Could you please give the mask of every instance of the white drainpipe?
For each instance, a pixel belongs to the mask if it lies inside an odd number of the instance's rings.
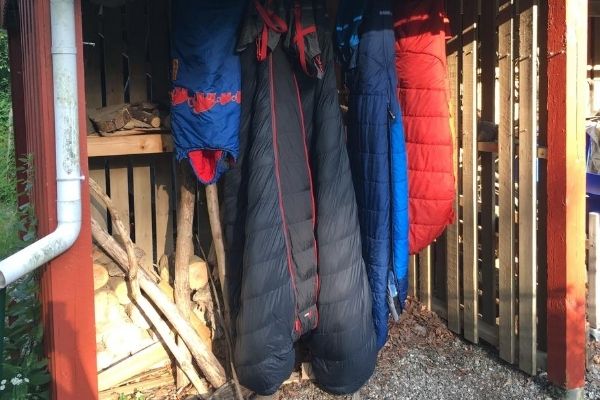
[[[57,226],[55,231],[0,262],[0,288],[4,288],[21,277],[53,259],[71,247],[79,235],[81,224],[81,180],[79,145],[79,129],[75,18],[74,0],[50,0],[51,20],[53,85],[54,93],[54,113],[56,157],[57,211]]]

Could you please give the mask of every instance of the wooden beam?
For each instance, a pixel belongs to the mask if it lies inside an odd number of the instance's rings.
[[[519,278],[519,305],[518,309],[519,323],[519,365],[522,370],[532,375],[537,374],[537,183],[537,135],[538,129],[536,108],[538,104],[536,56],[538,41],[538,11],[537,4],[530,0],[519,3],[519,90],[519,190],[518,194],[519,204],[519,242],[518,246]]]
[[[511,363],[515,361],[516,348],[515,325],[516,296],[515,285],[515,257],[514,216],[515,212],[514,193],[514,173],[513,169],[514,161],[514,74],[514,0],[501,0],[499,15],[499,105],[500,116],[498,133],[499,177],[499,306],[499,350],[501,358]]]
[[[419,299],[418,281],[417,260],[415,255],[411,255],[409,259],[409,290],[408,295],[416,299]]]
[[[585,184],[586,180],[585,155],[585,109],[586,95],[587,0],[548,0],[547,47],[544,52],[547,59],[547,76],[541,76],[542,82],[548,89],[546,133],[548,137],[547,218],[547,257],[548,261],[547,282],[547,306],[548,376],[553,383],[569,389],[582,388],[585,382],[586,339],[585,320],[585,283],[586,279],[585,258]]]
[[[106,137],[98,136],[87,136],[88,153],[88,157],[111,156],[142,154],[152,154],[169,152],[173,152],[173,144],[172,135],[165,133],[150,134],[127,136]]]
[[[466,339],[474,343],[478,343],[478,246],[477,223],[477,97],[477,69],[478,51],[477,40],[478,0],[463,0],[463,105],[462,130],[463,152],[463,169],[462,173],[464,202],[463,211],[463,282],[464,304],[464,335]]]

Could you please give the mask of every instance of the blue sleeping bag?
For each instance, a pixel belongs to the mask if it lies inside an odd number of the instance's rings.
[[[241,69],[236,47],[239,27],[244,10],[243,0],[198,1],[174,0],[172,4],[172,44],[171,48],[172,64],[171,71],[172,77],[171,108],[172,128],[177,160],[188,158],[199,181],[207,184],[215,182],[238,157],[241,102]]]
[[[359,212],[363,251],[373,298],[373,314],[378,348],[382,347],[387,340],[390,292],[397,294],[397,304],[402,305],[406,297],[408,277],[408,195],[406,155],[400,109],[395,93],[397,80],[394,59],[394,42],[393,23],[390,0],[372,0],[364,2],[352,0],[343,0],[338,9],[343,10],[338,16],[336,35],[339,57],[343,64],[346,83],[350,90],[348,117],[348,146]]]

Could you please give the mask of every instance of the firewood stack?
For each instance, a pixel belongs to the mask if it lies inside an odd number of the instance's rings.
[[[87,110],[88,122],[88,134],[98,134],[102,136],[123,136],[137,134],[142,134],[149,131],[164,129],[170,129],[170,119],[167,112],[154,103],[144,102],[135,104],[122,104]]]
[[[168,366],[172,363],[169,354],[154,331],[150,322],[131,297],[124,272],[103,250],[95,246],[93,256],[95,299],[96,333],[97,359],[99,375],[99,391],[105,391],[127,382],[137,375]],[[194,291],[194,308],[190,320],[191,325],[207,345],[211,344],[213,335],[214,319],[208,279],[208,271],[206,262],[197,256],[192,256],[189,263],[190,288]],[[168,298],[173,299],[173,287],[169,277],[168,259],[164,255],[161,259],[160,281],[158,285]],[[137,249],[139,258],[142,258],[141,250]]]

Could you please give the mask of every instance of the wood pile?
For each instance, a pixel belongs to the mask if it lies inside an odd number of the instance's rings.
[[[94,109],[87,109],[88,123],[88,134],[98,134],[102,136],[123,136],[137,134],[164,129],[170,129],[170,119],[168,113],[160,108],[155,104],[147,102],[131,104],[126,103]]]
[[[99,375],[99,391],[110,393],[139,375],[172,365],[169,353],[152,327],[150,322],[139,307],[134,303],[124,274],[115,261],[101,249],[95,246],[93,254],[94,260],[93,266],[94,272],[97,359]],[[191,325],[205,343],[211,347],[213,335],[212,301],[208,284],[208,272],[207,263],[198,256],[193,255],[190,259],[189,266],[190,286],[194,291],[193,312],[190,318]],[[168,265],[161,272],[161,281],[157,284],[169,299],[173,300],[173,287],[169,281]],[[157,380],[163,383],[169,378],[162,376]],[[174,379],[171,373],[170,383],[174,385]]]

